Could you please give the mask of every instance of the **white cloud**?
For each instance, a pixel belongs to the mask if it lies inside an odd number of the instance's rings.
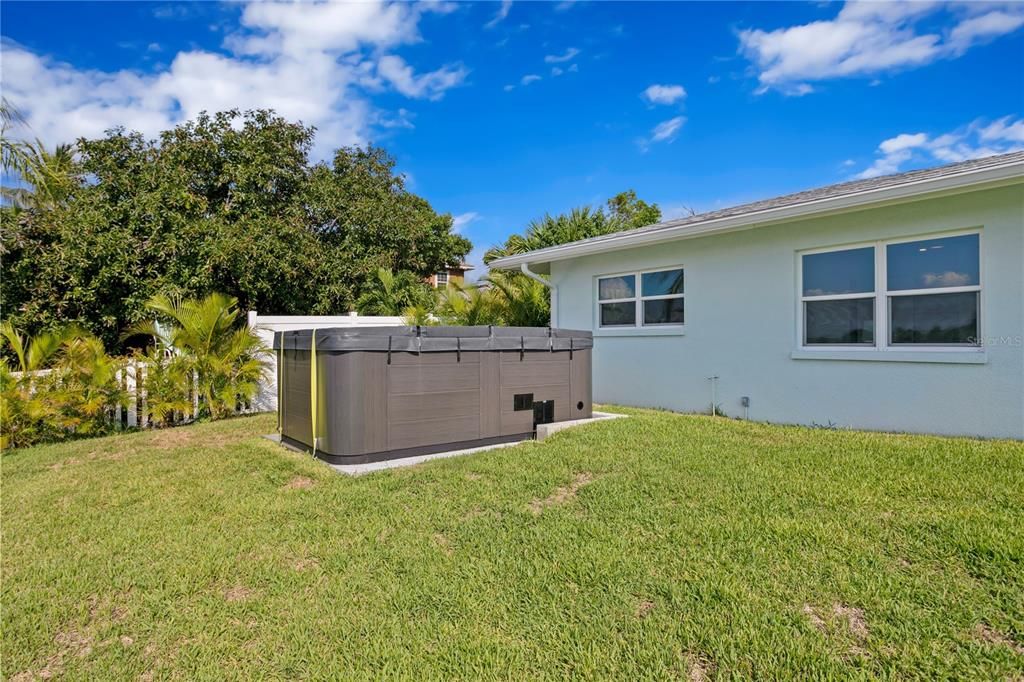
[[[952,163],[1015,151],[1024,150],[1024,120],[1007,116],[987,124],[980,119],[951,132],[932,137],[926,133],[904,133],[882,141],[877,149],[878,157],[874,163],[855,177],[870,178],[899,172],[912,161],[922,165]]]
[[[805,95],[810,92],[808,81],[820,81],[833,78],[870,76],[893,70],[925,65],[939,59],[959,56],[976,44],[1014,31],[1024,25],[1024,4],[1006,3],[869,2],[846,2],[835,18],[772,30],[750,29],[739,32],[740,51],[752,61],[757,70],[760,83],[759,92],[775,89],[787,94]],[[947,23],[946,29],[936,29],[936,23]]]
[[[580,50],[574,47],[569,47],[564,54],[558,55],[547,55],[543,58],[546,63],[561,63],[570,61],[580,54]]]
[[[485,24],[485,28],[489,29],[493,28],[503,21],[508,15],[513,3],[512,0],[502,0],[499,10],[493,18]]]
[[[557,67],[552,67],[551,71],[551,75],[556,77],[561,75],[565,72],[561,68],[556,66]]]
[[[383,48],[418,40],[417,24],[420,14],[400,4],[387,5],[375,3],[327,3],[309,4],[267,2],[246,5],[241,17],[242,26],[252,29],[253,33],[236,35],[231,43],[239,53],[260,56],[279,54],[302,56],[315,52],[342,54],[353,51],[363,45]]]
[[[413,68],[400,57],[393,55],[380,57],[377,67],[378,74],[393,85],[398,92],[412,98],[424,98],[435,100],[442,98],[445,91],[462,83],[469,72],[460,65],[449,65],[432,72],[416,75]]]
[[[646,152],[652,143],[665,142],[672,143],[687,120],[684,116],[678,116],[658,123],[652,130],[649,137],[641,138],[636,142],[642,151]]]
[[[578,64],[573,63],[568,67],[567,67],[566,71],[571,73],[575,73],[579,71],[579,69]]]
[[[884,141],[879,146],[879,150],[886,155],[896,154],[919,147],[926,143],[928,139],[926,133],[917,133],[915,134],[902,134]]]
[[[542,77],[538,75],[534,74],[527,74],[522,77],[520,83],[525,86],[542,79]]]
[[[652,131],[651,141],[656,142],[667,141],[671,142],[675,138],[685,122],[685,117],[679,116],[659,123]]]
[[[964,20],[953,29],[950,35],[949,42],[958,54],[965,52],[977,41],[993,38],[1015,31],[1024,25],[1024,12],[1016,11],[1012,13],[998,10]]]
[[[687,94],[683,86],[679,85],[664,85],[654,84],[643,90],[643,96],[650,104],[659,104],[670,105],[684,98]]]
[[[413,116],[406,108],[400,108],[393,116],[381,114],[374,118],[374,123],[381,128],[390,129],[402,128],[407,129],[412,129],[415,127],[411,120]]]
[[[984,141],[1001,140],[1024,143],[1024,119],[1019,119],[1015,121],[1011,121],[1012,116],[1006,116],[978,129],[980,139]]]
[[[2,84],[4,96],[25,113],[33,133],[51,144],[102,135],[105,130],[119,125],[151,136],[205,110],[272,108],[285,117],[318,127],[314,158],[327,158],[337,146],[366,142],[375,127],[408,126],[409,113],[401,110],[397,116],[374,109],[366,94],[389,86],[410,97],[436,99],[466,78],[464,66],[446,66],[420,75],[396,55],[379,56],[381,52],[420,40],[417,25],[424,12],[447,12],[443,3],[425,5],[357,3],[291,4],[254,3],[243,7],[239,26],[226,34],[223,53],[192,49],[175,54],[168,65],[153,73],[83,69],[34,52],[5,38],[0,46],[3,61]],[[154,10],[172,19],[179,15],[172,8]]]
[[[515,85],[509,84],[508,84],[503,87],[504,92],[509,92],[515,89]]]
[[[453,217],[453,231],[456,233],[461,233],[466,226],[480,218],[479,214],[475,212],[466,212]]]

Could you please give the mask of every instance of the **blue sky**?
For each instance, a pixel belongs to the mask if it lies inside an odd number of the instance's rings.
[[[559,212],[581,204],[596,204],[627,187],[660,204],[669,218],[689,207],[706,210],[804,188],[1024,147],[1024,3],[552,3],[526,2],[300,5],[131,2],[4,2],[0,7],[3,94],[25,112],[33,131],[51,144],[121,125],[152,134],[204,109],[269,107],[319,128],[315,157],[325,157],[338,145],[373,142],[393,152],[415,191],[456,217],[459,229],[477,245],[472,259],[545,212]]]

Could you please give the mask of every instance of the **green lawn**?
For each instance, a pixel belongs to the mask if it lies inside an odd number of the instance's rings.
[[[274,429],[274,417],[266,416],[15,451],[2,458],[2,660],[4,678],[21,680],[48,673],[72,679],[565,678],[871,677],[1020,679],[1024,672],[1024,445],[1013,443],[775,427],[708,417],[630,410],[631,417],[561,433],[550,440],[356,478],[347,477],[258,437]]]

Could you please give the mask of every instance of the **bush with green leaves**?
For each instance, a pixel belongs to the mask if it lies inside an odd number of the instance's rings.
[[[444,324],[460,326],[495,325],[501,325],[503,321],[493,296],[487,289],[475,285],[455,282],[449,284],[440,295],[437,312],[438,316]]]
[[[137,399],[144,397],[152,426],[169,426],[193,414],[193,391],[198,399],[199,415],[220,420],[253,401],[268,368],[269,351],[255,332],[240,322],[236,299],[220,294],[212,294],[203,299],[189,300],[163,295],[153,296],[148,307],[160,319],[136,324],[125,333],[125,338],[145,333],[155,341],[144,351],[137,351],[129,358],[109,356],[100,339],[74,326],[26,338],[8,322],[0,323],[0,340],[6,355],[14,361],[0,363],[0,444],[3,449],[113,432],[121,428],[120,410],[130,403],[124,379],[131,371],[137,379]]]
[[[187,359],[161,344],[148,347],[145,351],[135,351],[131,360],[136,377],[138,377],[145,396],[146,407],[153,427],[164,427],[173,425],[193,414],[192,391],[194,387],[193,377]]]
[[[108,356],[99,339],[77,328],[69,327],[57,332],[44,332],[31,339],[19,333],[8,321],[0,325],[0,336],[5,347],[15,359],[14,366],[0,362],[0,448],[22,447],[41,442],[103,434],[119,428],[114,411],[127,399],[118,375],[124,361]]]
[[[421,308],[431,310],[435,303],[433,290],[422,278],[409,271],[393,272],[384,268],[378,268],[375,277],[358,300],[356,306],[360,314],[379,316],[401,316],[410,308]]]
[[[157,348],[176,353],[178,357],[166,366],[161,365],[157,375],[161,381],[179,381],[174,376],[195,377],[196,390],[200,399],[200,414],[215,419],[224,418],[254,399],[269,368],[268,359],[270,351],[252,329],[238,324],[240,313],[235,298],[217,292],[201,299],[188,299],[160,294],[148,300],[147,307],[160,321],[147,321],[135,325],[126,332],[125,337],[142,334],[152,336]],[[169,405],[161,409],[164,416],[180,407]]]

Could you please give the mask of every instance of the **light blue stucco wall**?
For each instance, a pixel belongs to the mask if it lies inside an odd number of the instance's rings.
[[[719,375],[716,401],[729,416],[742,416],[741,396],[750,396],[749,418],[782,423],[829,424],[876,430],[1024,438],[1024,187],[1019,185],[719,235],[691,239],[551,263],[551,278],[557,286],[557,327],[595,330],[594,401],[693,412],[709,411],[711,403],[710,375]],[[793,359],[797,345],[797,252],[806,249],[915,236],[981,227],[982,336],[994,341],[970,357],[981,364],[883,360]],[[595,277],[603,274],[676,265],[685,267],[685,327],[682,335],[601,336],[595,321]],[[929,353],[917,358],[955,358]]]

